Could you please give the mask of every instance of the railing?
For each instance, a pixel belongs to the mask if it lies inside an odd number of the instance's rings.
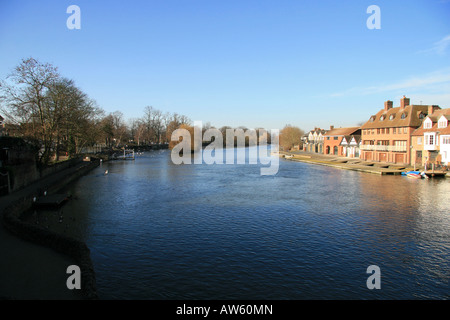
[[[361,150],[370,151],[381,151],[400,152],[405,152],[407,151],[407,147],[405,146],[398,146],[378,145],[361,145],[360,148]]]
[[[424,150],[437,150],[437,147],[434,143],[433,145],[429,144],[425,144],[424,146]]]

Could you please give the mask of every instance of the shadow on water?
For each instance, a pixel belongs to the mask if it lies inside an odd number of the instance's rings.
[[[68,223],[65,230],[56,213],[41,212],[59,232],[66,232],[87,242],[95,266],[100,297],[116,299],[416,299],[448,299],[450,270],[448,259],[450,252],[450,217],[448,209],[449,180],[415,180],[397,176],[381,176],[281,160],[277,176],[260,176],[260,165],[174,165],[170,159],[170,151],[147,153],[135,160],[104,163],[99,168],[66,189],[74,198],[63,207],[63,221]],[[368,265],[378,265],[382,273],[382,290],[368,290],[366,285]]]

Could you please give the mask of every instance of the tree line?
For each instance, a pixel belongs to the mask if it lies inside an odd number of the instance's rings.
[[[126,120],[122,112],[118,111],[107,113],[91,98],[77,86],[74,81],[63,76],[58,72],[58,68],[48,63],[43,63],[33,58],[28,58],[21,61],[5,79],[0,81],[0,110],[6,118],[6,125],[10,134],[20,136],[36,148],[38,156],[38,163],[44,165],[54,160],[58,161],[62,154],[70,158],[80,154],[88,146],[101,145],[111,149],[126,145],[149,146],[147,145],[170,143],[172,132],[179,128],[192,128],[192,122],[187,116],[168,112],[163,112],[151,106],[144,107],[143,117]],[[290,148],[299,142],[303,131],[296,127],[286,126],[280,133],[280,144],[286,148]],[[224,135],[229,126],[224,126],[219,129]],[[204,131],[212,126],[208,123],[203,126]],[[237,128],[247,130],[244,126]]]
[[[186,116],[175,113],[165,113],[150,106],[146,107],[141,118],[133,119],[127,123],[122,112],[118,111],[107,113],[97,105],[95,101],[75,85],[74,81],[61,75],[56,67],[48,63],[43,63],[33,58],[22,60],[4,80],[0,81],[0,111],[6,119],[6,130],[9,135],[19,136],[35,147],[37,151],[39,163],[45,165],[54,160],[59,160],[60,155],[65,155],[70,158],[80,154],[85,147],[101,144],[108,148],[115,148],[127,144],[148,145],[158,143],[167,143],[170,139],[171,132],[183,124],[190,124],[191,120]]]

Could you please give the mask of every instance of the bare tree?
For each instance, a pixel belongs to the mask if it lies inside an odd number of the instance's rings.
[[[118,147],[126,136],[127,136],[128,130],[126,126],[124,121],[124,117],[123,113],[119,111],[116,111],[111,114],[112,120],[113,133],[115,141],[115,146]]]
[[[60,77],[56,67],[49,64],[42,63],[32,58],[22,60],[22,61],[7,78],[6,81],[1,81],[1,98],[6,107],[1,110],[15,123],[19,125],[22,135],[29,138],[37,144],[40,144],[41,151],[39,155],[39,162],[45,164],[49,162],[54,137],[55,123],[55,105],[49,102],[50,97],[48,94],[49,89]]]
[[[145,130],[145,125],[142,119],[132,119],[130,122],[130,130],[131,135],[139,147],[141,145],[141,141],[143,137]]]
[[[279,137],[279,142],[281,147],[285,150],[289,150],[295,146],[296,145],[300,145],[301,143],[301,138],[304,134],[304,131],[297,127],[289,125],[286,125],[281,131]]]

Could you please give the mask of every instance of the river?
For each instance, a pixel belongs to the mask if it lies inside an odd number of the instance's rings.
[[[106,299],[382,299],[448,299],[450,295],[450,197],[450,179],[417,180],[399,176],[381,176],[297,162],[280,160],[278,175],[261,177],[259,165],[173,165],[169,150],[149,152],[131,161],[119,161],[105,163],[64,190],[72,195],[72,199],[58,211],[43,211],[32,213],[28,219],[44,221],[50,228],[83,240],[89,246],[96,273],[99,297]],[[366,269],[371,265],[379,266],[381,273],[381,289],[368,290],[366,283],[369,276]]]

